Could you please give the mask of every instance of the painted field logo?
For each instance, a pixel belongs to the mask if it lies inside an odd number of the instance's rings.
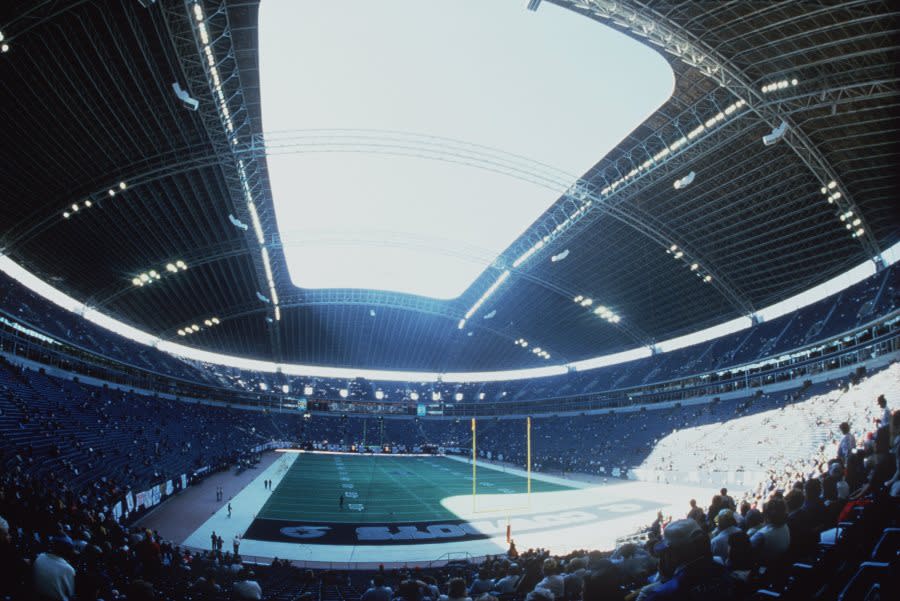
[[[280,528],[280,533],[292,539],[311,539],[320,538],[326,535],[331,528],[331,527],[322,525],[314,526],[301,526],[303,525]]]

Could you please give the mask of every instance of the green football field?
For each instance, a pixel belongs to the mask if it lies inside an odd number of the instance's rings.
[[[424,522],[452,519],[454,515],[441,504],[442,499],[453,496],[472,494],[472,469],[470,465],[442,457],[400,457],[380,455],[334,455],[301,453],[297,458],[257,515],[258,519],[273,520],[363,524],[367,523]],[[527,492],[527,478],[484,467],[477,467],[477,495],[519,494]],[[566,491],[569,487],[532,479],[532,492]],[[343,509],[338,505],[342,492],[345,498]]]

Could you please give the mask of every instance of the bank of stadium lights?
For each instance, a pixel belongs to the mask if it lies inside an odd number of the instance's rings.
[[[162,279],[163,275],[161,272],[154,269],[150,269],[132,278],[131,283],[137,287],[142,287]],[[187,270],[187,265],[182,259],[177,261],[168,263],[162,269],[169,274],[173,274]]]
[[[679,248],[677,244],[673,244],[668,248],[666,249],[666,253],[672,256],[673,259],[680,260],[686,264],[691,272],[693,273],[705,283],[709,283],[713,280],[713,276],[704,270],[701,264],[688,258],[683,250]]]
[[[204,319],[202,325],[195,323],[183,328],[177,330],[177,334],[182,337],[189,336],[205,329],[214,327],[220,324],[221,320],[216,316]]]
[[[529,343],[525,339],[521,338],[514,340],[514,344],[523,348],[527,348]]]
[[[233,146],[238,144],[237,134],[232,114],[223,89],[223,80],[218,68],[209,30],[206,24],[204,9],[199,2],[194,2],[193,9],[196,30],[201,44],[201,52],[206,61],[213,90],[213,95],[221,121],[226,130],[226,134]],[[276,321],[280,321],[281,315],[278,297],[272,275],[271,263],[265,244],[265,237],[257,209],[249,183],[246,166],[243,159],[238,159],[238,174],[247,210],[250,215],[252,225],[260,250],[269,288],[271,303],[274,308],[274,316]]]
[[[865,230],[862,226],[861,218],[855,213],[853,209],[838,212],[838,219],[843,223],[846,230],[850,231],[852,239],[859,238],[865,234]],[[832,180],[822,187],[820,191],[826,198],[828,204],[834,204],[843,197],[839,189],[836,181]]]
[[[557,224],[551,234],[544,236],[514,260],[512,267],[517,269],[545,246],[558,234],[567,228],[588,211],[596,200],[602,201],[612,194],[618,189],[653,167],[662,159],[691,142],[705,132],[711,131],[733,117],[746,105],[746,101],[742,99],[729,105],[721,111],[662,149],[650,158],[601,190],[596,197],[575,194],[582,202],[581,206],[573,211],[566,219]],[[466,321],[474,315],[489,297],[493,295],[509,276],[510,272],[505,270],[467,312],[464,318],[458,324],[459,330],[465,326]]]
[[[795,77],[791,79],[785,79],[762,86],[761,91],[765,94],[771,93],[797,86],[799,82]]]
[[[5,53],[9,51],[10,50],[10,46],[6,43],[4,34],[0,31],[0,52]]]

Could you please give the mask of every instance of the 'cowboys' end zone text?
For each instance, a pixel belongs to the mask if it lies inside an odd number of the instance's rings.
[[[339,545],[360,545],[417,544],[476,540],[506,535],[507,519],[491,519],[479,520],[444,520],[440,522],[373,524],[315,523],[261,519],[255,520],[245,534],[245,539],[312,544]],[[551,512],[537,513],[525,516],[512,517],[508,523],[514,533],[534,532],[607,520],[621,515],[650,510],[655,507],[646,501],[635,500],[611,504],[594,505]]]

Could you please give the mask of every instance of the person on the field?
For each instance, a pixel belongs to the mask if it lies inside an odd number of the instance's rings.
[[[235,534],[233,540],[233,552],[235,556],[239,556],[239,550],[241,539],[239,534]]]
[[[339,507],[342,511],[344,505],[345,497],[344,493],[341,493],[339,500]]]
[[[232,514],[232,507],[230,501],[227,506],[227,516],[230,518]]]

